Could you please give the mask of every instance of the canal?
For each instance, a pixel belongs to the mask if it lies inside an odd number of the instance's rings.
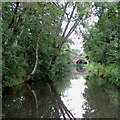
[[[58,81],[53,84],[44,84],[40,82],[36,82],[31,84],[25,84],[18,87],[13,87],[6,90],[3,94],[3,103],[2,101],[3,106],[2,109],[3,113],[3,118],[118,118],[118,91],[115,86],[112,86],[104,81],[100,80],[97,76],[86,74],[87,75],[78,74],[74,74],[74,71],[73,74],[74,78],[72,78],[68,81],[67,82],[65,77],[63,82]]]

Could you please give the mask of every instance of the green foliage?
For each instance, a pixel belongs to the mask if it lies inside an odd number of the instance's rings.
[[[115,67],[119,65],[117,63],[115,64],[111,64],[110,66],[106,66],[105,64],[100,65],[102,64],[98,63],[91,62],[90,64],[86,66],[88,68],[86,69],[90,69],[88,70],[98,76],[100,76],[102,74],[103,75],[103,79],[104,79],[108,82],[112,84],[117,84],[115,85],[120,86],[120,81],[118,80],[118,76],[119,72],[118,67]]]
[[[17,7],[17,3],[11,3],[7,2],[9,3],[3,3],[2,5],[3,11],[2,9],[3,22],[2,27],[3,27],[2,31],[3,41],[3,71],[3,87],[8,87],[15,85],[17,85],[25,81],[27,77],[31,72],[33,70],[36,58],[36,45],[39,38],[38,60],[39,59],[38,64],[39,70],[38,68],[36,74],[37,78],[39,78],[38,74],[45,76],[46,75],[44,72],[45,69],[48,73],[49,66],[50,64],[51,56],[52,56],[56,54],[56,45],[54,48],[54,43],[57,44],[57,39],[60,37],[56,28],[57,25],[58,27],[59,18],[62,11],[62,7],[61,9],[51,3],[19,3]],[[43,67],[44,65],[44,69],[43,71]],[[22,17],[21,19],[19,18]]]
[[[87,57],[90,62],[91,60],[91,64],[89,66],[90,71],[94,72],[96,75],[101,73],[104,74],[104,78],[108,81],[112,83],[113,84],[117,84],[115,85],[120,86],[120,83],[118,79],[118,65],[119,67],[118,59],[119,41],[119,37],[118,33],[119,33],[118,27],[119,23],[118,16],[118,12],[117,7],[118,9],[118,3],[99,3],[101,4],[95,3],[95,6],[97,10],[96,14],[97,14],[99,18],[98,23],[97,23],[94,25],[88,27],[89,34],[84,34],[84,52],[86,55],[86,59]],[[110,78],[109,80],[107,79]]]
[[[72,49],[72,53],[74,57],[78,56],[82,56],[81,51],[77,49]]]
[[[2,5],[2,33],[3,43],[2,47],[3,51],[3,87],[8,87],[17,85],[25,82],[28,77],[33,71],[37,62],[35,71],[32,77],[32,80],[37,80],[44,81],[43,77],[44,78],[48,77],[54,81],[57,79],[57,74],[64,76],[71,71],[71,67],[75,65],[72,61],[73,55],[70,50],[69,44],[72,40],[69,39],[69,37],[72,33],[76,33],[76,29],[79,24],[83,21],[83,15],[88,16],[90,3],[84,4],[86,3],[72,3],[74,2],[69,3],[61,4],[53,2],[35,2],[31,3],[31,2],[4,2]],[[77,12],[73,15],[66,10],[71,7],[76,8]],[[62,24],[65,20],[68,25],[65,26],[65,29],[62,28]],[[71,27],[70,24],[73,22],[75,24]],[[70,27],[70,31],[68,31],[68,27]],[[66,31],[69,33],[66,36]],[[36,59],[38,55],[38,60]],[[74,8],[73,11],[74,13]],[[38,45],[38,50],[37,48]]]
[[[66,51],[63,52],[65,53],[60,53],[60,54],[56,63],[53,67],[51,71],[51,75],[53,80],[55,79],[55,80],[59,79],[60,76],[60,78],[63,77],[65,79],[66,74],[69,74],[71,71],[72,73],[72,71],[74,68],[73,59],[72,61],[71,55],[72,55],[70,51],[66,50]]]

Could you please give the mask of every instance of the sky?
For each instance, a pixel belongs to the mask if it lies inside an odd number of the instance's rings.
[[[83,38],[81,33],[77,35],[76,36],[73,32],[69,38],[73,40],[72,41],[75,43],[71,44],[70,43],[70,48],[73,49],[77,49],[81,51],[82,54],[83,50]],[[93,14],[91,14],[91,17],[87,19],[89,25],[92,25],[93,23],[98,21],[98,17],[96,16],[94,16],[95,11],[93,9]],[[79,31],[79,28],[83,31],[87,30],[84,28],[83,27],[81,24],[78,29],[77,27],[77,31]],[[62,25],[63,31],[67,23],[64,21],[62,24]],[[73,22],[71,22],[66,33],[68,32],[73,24]],[[67,8],[67,12],[70,13],[71,13],[72,9],[73,8]],[[94,5],[94,2],[92,2],[92,5]],[[75,8],[75,12],[74,15],[76,13],[76,9]]]

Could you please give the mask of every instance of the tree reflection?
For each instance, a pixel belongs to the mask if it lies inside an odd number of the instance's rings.
[[[52,92],[55,93],[56,99],[56,104],[58,107],[58,111],[61,111],[58,113],[62,116],[60,117],[64,117],[65,120],[66,118],[66,114],[67,116],[67,118],[74,118],[75,119],[71,112],[70,112],[64,104],[63,101],[62,101],[60,96],[62,95],[60,94],[59,94],[56,88],[52,82],[49,83],[49,84],[51,87]]]
[[[86,101],[83,106],[86,111],[84,115],[82,115],[86,118],[118,118],[118,91],[115,87],[110,85],[109,83],[104,83],[106,82],[102,81],[100,79],[93,75],[92,75],[86,78],[87,83],[86,81],[87,88],[85,89],[85,93],[83,94],[86,100]],[[101,83],[101,84],[98,84],[100,80]],[[109,87],[109,88],[107,87],[108,85]],[[102,83],[103,82],[103,85]]]
[[[88,75],[88,70],[86,70],[85,64],[84,64],[81,62],[77,62],[77,64],[75,70],[74,69],[73,74],[78,75]]]
[[[64,104],[60,97],[61,95],[57,90],[54,84],[50,82],[51,83],[43,84],[45,85],[36,83],[36,85],[29,85],[28,83],[26,87],[26,85],[19,87],[19,89],[16,88],[17,89],[16,92],[13,93],[15,90],[15,87],[13,91],[11,90],[7,95],[8,96],[3,95],[3,114],[5,118],[65,118],[63,119],[70,118],[74,118],[74,117],[70,111],[67,108]]]
[[[38,101],[36,93],[31,87],[28,83],[27,85],[28,89],[30,89],[34,96],[36,105],[36,116],[38,119]]]

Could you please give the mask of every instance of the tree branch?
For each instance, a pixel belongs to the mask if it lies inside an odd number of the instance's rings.
[[[69,19],[68,18],[68,22],[63,33],[62,37],[64,37],[69,25],[74,12],[74,11],[76,7],[76,3],[73,7],[73,9]]]
[[[74,13],[75,7],[76,9],[76,3],[73,7],[73,9],[71,13],[70,18],[69,17],[68,22],[62,35],[62,40],[65,36],[65,34],[67,30],[69,25]],[[55,64],[56,60],[57,62],[58,55],[54,56],[54,57],[51,62],[51,65]],[[68,42],[66,40],[64,41],[59,45],[57,47],[60,51],[62,47],[65,42]],[[60,25],[61,23],[62,25],[62,23],[64,16],[64,15],[63,15],[61,19]],[[64,13],[65,15],[66,8],[67,8],[67,4],[66,3]],[[50,70],[52,67],[53,66],[50,66]],[[73,32],[73,31],[72,30],[72,32]]]
[[[68,38],[73,32],[76,28],[79,23],[80,22],[76,21],[73,26],[72,26],[70,30],[66,36],[65,38]]]
[[[60,27],[61,28],[64,17],[66,11],[67,5],[69,3],[65,3],[64,13],[63,14],[60,21],[59,27],[59,31],[60,31]]]

